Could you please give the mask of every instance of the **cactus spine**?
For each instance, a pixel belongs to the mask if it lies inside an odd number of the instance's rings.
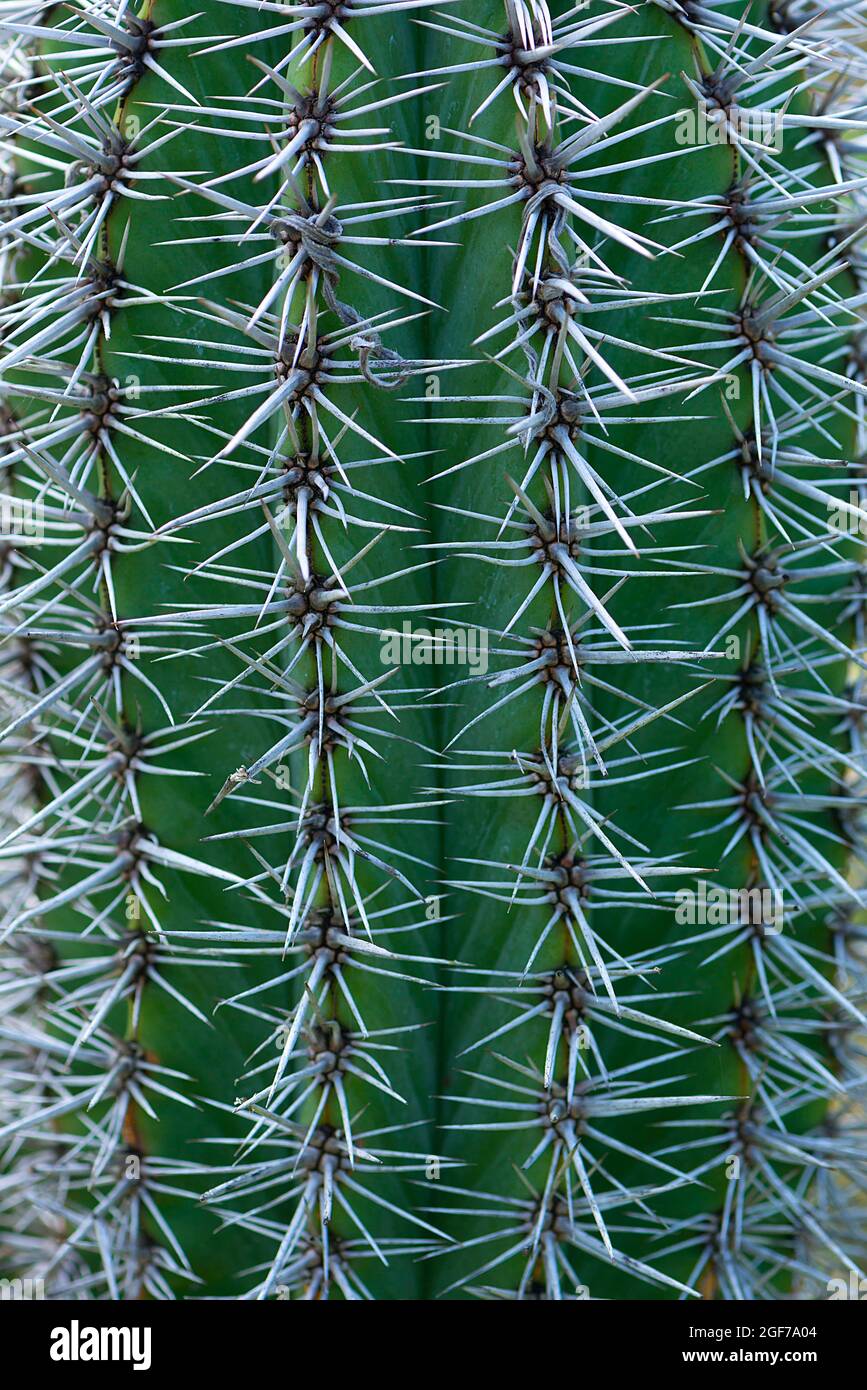
[[[861,568],[863,402],[859,7],[775,6],[395,0],[207,0],[193,18],[168,0],[132,5],[3,6],[3,493],[7,526],[3,588],[3,978],[2,1257],[10,1272],[43,1279],[52,1297],[561,1298],[821,1296],[830,1277],[861,1271],[865,1136],[856,1112],[864,1002],[859,873],[863,627]]]

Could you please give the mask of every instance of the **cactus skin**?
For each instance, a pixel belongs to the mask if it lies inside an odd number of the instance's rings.
[[[42,535],[7,534],[0,606],[4,719],[0,1275],[41,1278],[54,1298],[813,1298],[866,1262],[858,1193],[867,1149],[857,1113],[864,993],[859,875],[864,643],[859,531],[864,436],[860,224],[857,8],[828,15],[810,6],[566,5],[534,0],[356,0],[313,5],[205,0],[194,19],[169,0],[119,8],[88,0],[78,8],[0,6],[4,88],[3,487],[7,508],[40,503]],[[383,661],[383,634],[402,622],[482,631],[492,658],[488,673]],[[698,882],[782,894],[783,923],[683,918]],[[725,139],[682,138],[701,101],[722,108]]]

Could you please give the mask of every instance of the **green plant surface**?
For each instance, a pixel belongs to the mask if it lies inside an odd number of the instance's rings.
[[[802,5],[567,4],[565,0],[205,0],[192,17],[170,0],[112,6],[88,0],[76,9],[4,5],[0,278],[3,515],[0,1010],[0,1274],[44,1278],[50,1298],[501,1299],[822,1298],[831,1273],[863,1275],[864,1233],[849,1194],[863,1183],[861,883],[864,418],[858,12]]]

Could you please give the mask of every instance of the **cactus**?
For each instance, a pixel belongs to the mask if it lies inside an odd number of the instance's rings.
[[[99,1299],[773,1299],[816,1297],[865,1266],[861,1032],[865,1025],[861,847],[865,641],[860,539],[867,524],[863,114],[859,5],[588,0],[204,0],[192,16],[173,0],[59,5],[0,3],[2,170],[2,800],[0,1276],[43,1280],[48,1297]]]

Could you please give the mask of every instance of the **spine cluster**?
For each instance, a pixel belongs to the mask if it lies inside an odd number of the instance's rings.
[[[860,760],[845,730],[859,719],[851,674],[864,666],[858,631],[862,377],[855,363],[862,298],[857,257],[859,161],[836,72],[853,57],[846,32],[814,38],[817,15],[800,26],[679,8],[664,52],[637,85],[627,64],[597,64],[615,93],[591,110],[575,56],[629,27],[636,46],[661,24],[657,10],[643,28],[618,12],[588,15],[507,4],[508,35],[455,15],[449,25],[451,74],[488,66],[499,79],[486,96],[468,82],[459,142],[437,158],[462,161],[467,205],[427,230],[461,227],[470,264],[486,239],[508,244],[495,319],[475,340],[490,353],[491,371],[470,396],[469,446],[447,467],[450,564],[496,566],[477,611],[502,666],[450,734],[451,787],[474,805],[445,841],[471,867],[453,888],[482,896],[455,953],[472,960],[444,1029],[477,1063],[450,1095],[447,1119],[488,1178],[489,1232],[461,1242],[484,1252],[452,1285],[491,1297],[623,1296],[618,1267],[647,1282],[734,1299],[823,1290],[829,1266],[859,1273],[857,1242],[843,1230],[830,1169],[858,1186],[860,1121],[847,1111],[853,1072],[839,1049],[863,1024],[862,974],[846,923],[858,916]],[[504,807],[471,859],[462,850],[479,801]],[[691,105],[674,113],[662,106],[664,72],[679,65]],[[475,1182],[452,1206],[462,1225],[480,1206]],[[676,255],[676,290],[659,284]],[[653,1260],[631,1259],[632,1234]],[[527,1178],[510,1181],[505,1157]]]
[[[5,589],[2,600],[5,708],[1,740],[15,775],[7,790],[14,803],[0,851],[8,875],[3,928],[5,1029],[13,1096],[1,1123],[8,1168],[4,1191],[11,1265],[62,1297],[169,1297],[196,1278],[164,1207],[166,1197],[184,1189],[189,1160],[145,1146],[141,1129],[164,1103],[192,1107],[187,1077],[148,1049],[142,1023],[155,996],[204,1024],[206,1015],[171,982],[160,904],[166,871],[206,872],[206,865],[179,852],[149,821],[142,805],[142,783],[151,775],[174,780],[186,775],[175,759],[198,733],[180,728],[146,668],[146,657],[161,652],[158,630],[135,638],[126,630],[126,596],[137,556],[150,544],[153,523],[126,454],[128,441],[164,448],[148,433],[150,413],[137,379],[116,376],[112,343],[130,313],[157,300],[153,288],[137,283],[129,252],[131,218],[159,176],[145,166],[171,136],[136,114],[140,85],[183,43],[177,22],[160,25],[129,13],[111,21],[100,4],[50,28],[31,7],[5,6],[2,29],[6,76],[2,122],[5,151],[3,332]]]

